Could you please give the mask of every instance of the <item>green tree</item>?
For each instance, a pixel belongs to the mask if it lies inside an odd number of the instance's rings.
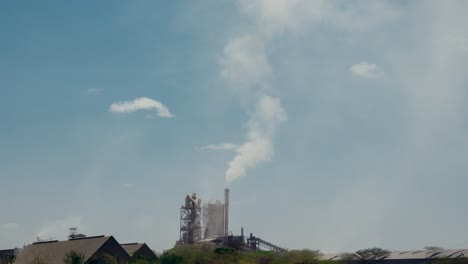
[[[118,264],[118,263],[115,257],[111,255],[106,253],[107,254],[103,254],[104,262],[107,264]]]
[[[340,262],[346,264],[348,264],[355,263],[356,259],[356,257],[355,253],[351,253],[347,252],[348,253],[344,253],[340,254]]]
[[[85,258],[84,254],[81,254],[76,252],[72,250],[66,254],[63,261],[64,261],[65,264],[83,264],[85,259]]]
[[[284,254],[289,260],[290,262],[288,263],[301,264],[314,264],[319,263],[319,255],[320,255],[318,251],[314,251],[309,249],[305,249],[301,250],[291,250]]]
[[[354,255],[358,263],[366,264],[375,263],[382,263],[384,259],[388,257],[389,256],[391,252],[385,249],[377,248],[378,247],[374,247],[372,248],[364,249],[356,251]]]
[[[10,255],[6,256],[6,263],[9,264],[13,264],[16,258],[16,256],[14,255]]]
[[[163,264],[179,264],[184,263],[183,258],[183,257],[178,255],[167,252],[164,252],[159,258],[158,263]]]
[[[443,248],[438,246],[425,246],[424,249],[427,250],[433,250],[437,251],[439,250],[443,250]]]
[[[156,264],[157,262],[157,258],[151,257],[147,257],[139,253],[135,253],[132,257],[128,263],[129,264]]]

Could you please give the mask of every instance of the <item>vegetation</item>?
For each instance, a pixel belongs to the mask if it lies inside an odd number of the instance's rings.
[[[438,246],[425,246],[424,249],[427,250],[443,250],[443,248]]]
[[[166,252],[159,258],[158,263],[163,264],[176,264],[183,263],[206,264],[229,264],[233,263],[244,264],[309,264],[327,263],[319,261],[319,255],[318,251],[306,250],[294,250],[281,254],[272,252],[250,251],[239,251],[229,247],[219,247],[217,248],[210,245],[185,245],[183,246],[178,246]]]
[[[85,259],[85,258],[84,254],[81,254],[76,252],[72,250],[71,251],[67,253],[64,259],[64,263],[67,264],[83,264]]]
[[[13,264],[16,258],[16,256],[14,255],[10,255],[6,257],[6,264]]]
[[[34,258],[32,262],[32,264],[47,264],[47,263],[44,259],[44,258],[38,256],[34,257]]]
[[[359,250],[355,252],[355,260],[359,263],[365,264],[369,263],[382,263],[384,259],[388,257],[389,256],[391,252],[387,250],[379,248],[373,247],[375,248],[371,248]]]
[[[136,255],[130,260],[128,264],[183,264],[187,263],[194,264],[362,264],[376,264],[383,263],[383,259],[389,256],[390,251],[379,248],[371,248],[359,250],[354,253],[343,253],[340,260],[320,260],[320,252],[308,249],[298,250],[293,250],[283,253],[279,253],[260,251],[240,251],[230,247],[221,247],[210,244],[195,244],[191,245],[179,245],[165,252],[157,259]],[[84,256],[71,250],[64,259],[64,264],[84,264]],[[431,260],[431,264],[468,264],[468,258],[456,258],[452,259],[439,259]],[[108,254],[104,254],[104,260],[106,264],[118,264],[115,258]],[[42,258],[36,257],[32,264],[47,264]]]
[[[103,258],[105,263],[108,264],[118,264],[118,263],[115,257],[109,254],[103,254]]]
[[[156,264],[157,262],[157,258],[147,257],[139,253],[135,253],[132,257],[128,263],[129,264]]]
[[[164,252],[160,257],[159,259],[159,263],[164,264],[178,264],[183,263],[183,257],[178,255],[173,254],[168,252]]]

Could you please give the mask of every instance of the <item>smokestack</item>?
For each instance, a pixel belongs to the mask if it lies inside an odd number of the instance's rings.
[[[228,236],[229,226],[229,192],[230,192],[229,188],[226,188],[225,191],[225,207],[224,218],[225,216],[224,223],[225,234],[226,238]]]

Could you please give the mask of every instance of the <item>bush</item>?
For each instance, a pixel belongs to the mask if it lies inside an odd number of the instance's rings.
[[[82,254],[76,252],[72,250],[71,251],[67,253],[64,259],[64,263],[67,264],[80,264],[84,263],[85,256]]]
[[[166,252],[164,252],[159,258],[159,259],[158,263],[163,264],[180,264],[185,262],[183,262],[183,258],[184,257],[180,256]]]
[[[282,253],[259,251],[239,251],[234,248],[228,247],[216,247],[216,245],[210,244],[194,244],[192,245],[179,245],[170,250],[166,251],[160,258],[159,263],[163,264],[167,263],[174,264],[183,263],[206,264],[231,264],[235,263],[240,264],[250,264],[254,263],[263,264],[315,264],[322,263],[318,260],[319,252],[306,249],[302,250],[293,250],[288,252]]]

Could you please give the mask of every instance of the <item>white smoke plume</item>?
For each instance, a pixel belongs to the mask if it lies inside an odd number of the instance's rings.
[[[81,217],[79,216],[74,216],[72,217],[65,218],[63,219],[59,219],[42,227],[37,234],[37,237],[41,239],[65,239],[68,233],[68,229],[71,227],[75,227],[81,224]]]
[[[246,32],[233,38],[226,44],[221,62],[221,75],[231,87],[235,89],[243,99],[255,100],[249,104],[255,108],[247,125],[248,130],[246,134],[247,140],[237,150],[237,154],[229,163],[229,167],[226,172],[226,180],[228,184],[239,177],[245,175],[248,169],[254,167],[260,162],[271,161],[275,149],[273,143],[275,131],[280,123],[286,120],[286,112],[281,105],[280,100],[269,95],[272,85],[273,70],[268,60],[267,46],[279,36],[287,32],[298,33],[306,29],[313,30],[326,23],[345,30],[364,31],[376,26],[383,21],[393,19],[397,16],[385,1],[353,2],[353,8],[344,8],[348,5],[329,0],[239,0],[240,9],[252,23]],[[375,10],[381,11],[376,16]]]
[[[270,86],[268,81],[272,73],[265,51],[264,40],[258,36],[246,34],[246,35],[231,39],[226,45],[224,49],[224,56],[221,60],[222,67],[221,76],[234,88],[243,96],[251,96],[258,88],[268,90]]]
[[[229,168],[226,172],[226,181],[229,183],[246,174],[246,170],[253,167],[259,163],[271,160],[274,152],[273,143],[273,139],[277,126],[282,122],[286,120],[286,114],[281,104],[279,99],[266,95],[261,95],[257,103],[256,109],[248,123],[247,141],[237,149],[237,154],[229,164]]]
[[[274,145],[273,143],[275,132],[279,124],[286,120],[286,113],[279,99],[267,94],[271,89],[271,79],[273,75],[272,69],[269,63],[266,51],[266,47],[276,29],[270,29],[264,33],[260,22],[252,31],[233,38],[226,44],[221,62],[222,69],[221,75],[227,83],[237,91],[242,98],[254,99],[252,107],[254,108],[247,124],[246,141],[237,148],[236,147],[237,154],[230,162],[225,174],[227,184],[242,176],[246,176],[247,170],[254,167],[261,162],[271,161],[274,153]],[[257,13],[262,11],[264,6],[261,1],[240,1],[241,9],[249,16],[255,17]],[[280,25],[285,23],[282,19],[274,16],[273,14],[272,19],[277,20]]]

